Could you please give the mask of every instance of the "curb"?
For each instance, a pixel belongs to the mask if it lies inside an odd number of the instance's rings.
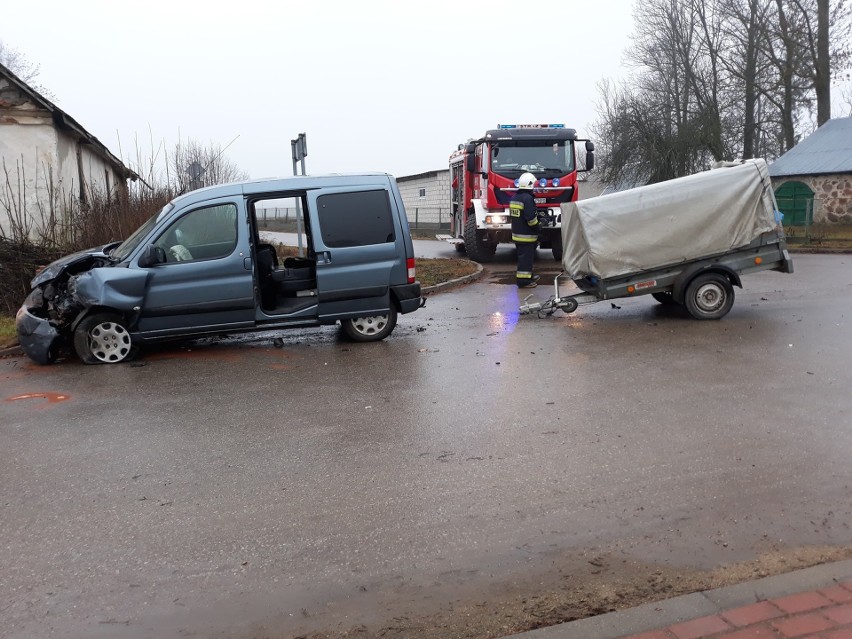
[[[807,247],[792,247],[788,244],[788,248],[791,253],[808,254],[837,255],[843,255],[852,254],[852,248],[829,248]]]
[[[421,293],[422,294],[437,292],[445,288],[463,284],[471,282],[479,278],[483,272],[483,266],[480,264],[475,262],[477,269],[474,273],[462,277],[450,280],[431,286],[422,288]]]
[[[16,345],[6,348],[0,349],[0,358],[7,357],[23,355],[23,350],[20,345]]]
[[[852,579],[852,560],[843,560],[837,562],[819,565],[779,575],[641,605],[633,608],[511,635],[514,639],[586,639],[590,637],[597,639],[616,639],[645,632],[649,632],[701,617],[719,614],[732,609],[766,600],[831,586],[836,582]]]

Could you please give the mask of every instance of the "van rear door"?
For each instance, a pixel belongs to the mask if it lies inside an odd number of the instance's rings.
[[[312,245],[317,258],[316,275],[320,319],[331,319],[366,314],[380,314],[388,311],[391,303],[389,290],[390,284],[404,284],[407,280],[407,274],[403,233],[390,192],[383,185],[332,188],[308,192],[308,213],[312,229]]]

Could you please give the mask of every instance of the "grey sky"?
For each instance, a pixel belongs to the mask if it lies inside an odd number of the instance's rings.
[[[455,145],[501,123],[560,122],[584,134],[594,120],[598,81],[623,75],[621,60],[632,26],[631,0],[509,2],[505,0],[314,2],[244,0],[240,2],[154,0],[141,3],[51,0],[5,3],[0,38],[41,66],[38,82],[54,92],[56,103],[124,160],[135,158],[137,147],[147,156],[151,138],[170,147],[179,138],[226,144],[237,138],[227,151],[228,158],[253,177],[291,174],[290,141],[300,132],[308,133],[308,173],[380,170],[400,176],[444,168]]]

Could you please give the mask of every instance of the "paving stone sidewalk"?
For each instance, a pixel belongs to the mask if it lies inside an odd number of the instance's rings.
[[[634,608],[515,635],[518,639],[852,639],[852,560],[845,560],[723,588],[679,597]]]

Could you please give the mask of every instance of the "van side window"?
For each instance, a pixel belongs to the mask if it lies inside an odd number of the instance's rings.
[[[214,259],[224,257],[232,253],[237,243],[237,207],[233,204],[224,204],[194,210],[183,216],[169,227],[161,237],[154,243],[164,249],[168,262]]]
[[[392,215],[387,192],[382,190],[321,195],[317,199],[318,213],[323,243],[329,247],[346,247],[370,245],[394,242],[395,238]]]

